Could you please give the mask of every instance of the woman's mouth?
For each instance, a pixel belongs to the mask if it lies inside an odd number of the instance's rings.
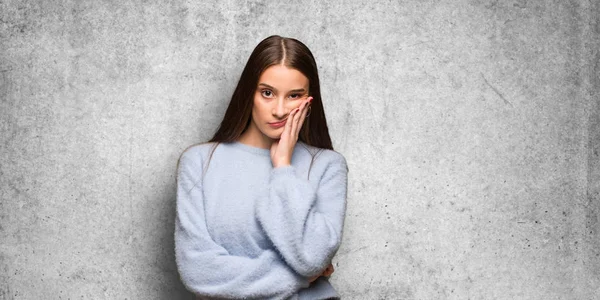
[[[285,125],[287,120],[286,118],[285,120],[283,120],[279,122],[269,122],[268,124],[273,128],[279,128]]]

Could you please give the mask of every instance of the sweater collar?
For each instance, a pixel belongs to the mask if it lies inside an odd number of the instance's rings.
[[[238,141],[236,141],[229,144],[234,148],[248,152],[259,155],[270,157],[270,149],[261,148],[245,144]]]
[[[234,148],[245,151],[251,153],[263,156],[270,157],[270,149],[261,148],[245,144],[238,141],[234,141],[236,142],[231,142],[230,145]],[[299,144],[303,144],[303,142],[298,140],[295,146],[295,150],[299,145]]]

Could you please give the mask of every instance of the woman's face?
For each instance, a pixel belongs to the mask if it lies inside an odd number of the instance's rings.
[[[285,121],[292,110],[299,106],[308,97],[309,83],[309,79],[296,69],[292,69],[280,64],[269,67],[260,76],[254,96],[252,112],[252,121],[250,125],[250,130],[262,133],[262,135],[271,139],[279,139],[285,125]]]

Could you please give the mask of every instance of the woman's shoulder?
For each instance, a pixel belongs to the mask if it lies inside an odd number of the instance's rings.
[[[207,158],[217,145],[217,142],[202,142],[204,143],[199,143],[191,145],[184,149],[181,154],[179,160],[189,160],[199,162],[203,161]]]
[[[344,155],[337,151],[329,149],[312,146],[307,144],[303,142],[300,142],[305,150],[310,153],[313,157],[313,162],[316,164],[330,165],[333,164],[340,164],[347,168],[347,163]]]

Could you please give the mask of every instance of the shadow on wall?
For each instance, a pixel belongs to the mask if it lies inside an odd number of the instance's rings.
[[[183,284],[180,279],[175,260],[174,243],[175,212],[176,206],[175,183],[173,182],[167,190],[167,197],[163,197],[162,201],[158,200],[152,203],[163,203],[164,205],[160,212],[160,226],[158,226],[158,233],[157,242],[154,246],[159,250],[155,252],[157,255],[156,260],[159,265],[160,274],[155,282],[158,286],[156,287],[149,287],[150,290],[158,290],[156,295],[157,299],[190,300],[194,299],[193,294],[188,291]]]
[[[11,293],[9,283],[8,285],[9,280],[8,276],[4,275],[4,274],[8,273],[8,267],[6,263],[6,258],[0,251],[0,269],[2,274],[0,274],[0,299],[13,299]],[[3,229],[0,225],[0,232],[1,234]]]

